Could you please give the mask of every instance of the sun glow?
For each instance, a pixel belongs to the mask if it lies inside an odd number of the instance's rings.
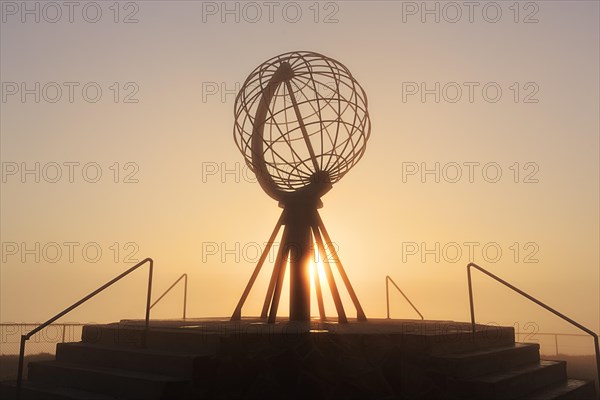
[[[329,288],[327,276],[323,262],[323,259],[319,253],[317,242],[313,241],[314,252],[309,265],[309,274],[311,285],[311,297],[316,298],[317,302],[316,303],[318,306],[319,296],[320,295],[324,304],[329,296],[323,295],[323,291],[327,292]],[[327,248],[325,250],[327,253]]]

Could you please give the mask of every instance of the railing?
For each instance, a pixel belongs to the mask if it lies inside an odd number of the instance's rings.
[[[156,300],[150,305],[150,310],[169,293],[182,279],[184,279],[184,283],[183,304],[183,318],[185,321],[186,317],[187,295],[188,281],[188,277],[187,273],[184,273]]]
[[[146,258],[126,271],[72,305],[28,333],[21,336],[20,347],[17,381],[16,386],[16,396],[17,400],[20,399],[20,395],[21,391],[25,348],[26,341],[30,339],[31,337],[71,311],[106,289],[143,265],[149,262],[149,272],[147,296],[145,322],[145,333],[147,332],[149,325],[151,295],[153,268],[153,260],[150,258]],[[143,345],[145,345],[146,334],[143,335]]]
[[[386,277],[386,295],[387,315],[387,319],[390,319],[390,307],[389,286],[390,281],[400,293],[412,307],[419,315],[422,320],[424,320],[424,317],[399,287],[392,279],[389,275],[387,276]]]
[[[518,339],[522,335],[527,335],[524,341],[528,341],[527,337],[530,337],[533,342],[533,337],[538,336],[545,336],[554,337],[555,355],[559,356],[559,343],[558,338],[562,336],[565,337],[574,337],[587,338],[589,335],[577,334],[558,333],[540,332],[514,332]]]
[[[474,263],[469,263],[467,266],[468,284],[472,331],[474,335],[476,331],[475,318],[471,273],[471,268],[475,268],[493,279],[514,291],[550,312],[590,335],[594,338],[596,362],[597,382],[600,386],[600,351],[599,338],[596,333],[563,314],[552,308],[497,276],[491,273]]]

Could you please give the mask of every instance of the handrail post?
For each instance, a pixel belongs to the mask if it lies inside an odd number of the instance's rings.
[[[20,400],[20,395],[22,383],[23,375],[24,360],[25,344],[26,340],[28,340],[27,335],[21,335],[20,348],[18,368],[18,373],[16,387],[16,396],[17,400]]]
[[[183,311],[183,320],[187,319],[186,318],[187,298],[188,278],[188,276],[186,272],[184,275],[184,292]]]
[[[597,379],[597,385],[599,391],[600,389],[600,347],[598,335],[594,335],[595,352],[596,356]],[[600,392],[599,395],[600,397]]]
[[[149,272],[148,281],[147,300],[146,308],[145,325],[145,330],[144,330],[142,346],[145,347],[147,346],[147,338],[149,327],[149,323],[151,303],[152,280],[153,276],[153,261],[151,258],[149,261]]]
[[[471,323],[471,327],[473,335],[476,333],[475,317],[474,308],[473,294],[472,285],[471,268],[472,264],[470,262],[467,266],[468,283],[469,295],[470,309]]]
[[[388,276],[386,276],[386,297],[387,315],[387,319],[390,319],[390,310],[389,293],[389,281],[390,277]]]

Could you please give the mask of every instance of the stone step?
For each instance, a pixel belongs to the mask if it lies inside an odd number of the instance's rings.
[[[469,378],[493,373],[528,364],[534,364],[540,362],[539,351],[539,344],[532,344],[516,343],[512,345],[489,348],[472,351],[449,354],[442,356],[433,357],[431,362],[433,372],[441,374],[449,377],[462,378]]]
[[[145,373],[112,368],[96,367],[78,364],[65,363],[56,361],[48,361],[44,362],[33,362],[29,364],[29,381],[49,384],[105,394],[117,397],[140,399],[175,399],[180,398],[188,387],[189,381],[184,379],[155,374]]]
[[[67,387],[59,387],[55,385],[37,382],[23,381],[20,396],[20,400],[116,400],[116,398],[108,395],[75,389]],[[16,381],[0,382],[0,398],[8,400],[16,399]]]
[[[567,380],[566,369],[566,363],[561,361],[550,361],[542,360],[538,363],[525,365],[494,373],[468,379],[458,378],[449,380],[448,388],[451,395],[462,400],[471,399],[502,400],[510,400],[522,398],[534,392],[553,385],[558,385]]]
[[[98,345],[117,346],[132,348],[146,348],[169,352],[191,354],[215,354],[220,344],[220,337],[216,335],[210,335],[200,331],[180,329],[162,329],[152,328],[146,333],[142,326],[129,326],[117,323],[112,324],[100,325],[85,325],[82,332],[82,341],[86,343]]]
[[[56,351],[56,361],[68,363],[119,369],[159,374],[169,376],[191,379],[193,374],[195,360],[200,356],[167,352],[156,350],[141,349],[103,345],[80,342],[78,343],[58,343]]]
[[[554,385],[539,392],[534,393],[522,398],[521,400],[597,400],[595,386],[593,381],[587,381],[570,379],[558,385]]]
[[[428,354],[434,356],[487,349],[497,347],[514,345],[515,341],[514,336],[514,329],[511,327],[484,327],[473,335],[471,331],[466,331],[461,328],[454,331],[450,328],[443,333],[423,334],[419,333],[403,332],[402,339],[403,350],[410,353],[423,354]]]

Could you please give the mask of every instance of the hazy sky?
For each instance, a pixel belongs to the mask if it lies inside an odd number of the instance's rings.
[[[154,257],[156,295],[185,271],[190,275],[189,316],[229,316],[281,211],[251,178],[232,139],[235,90],[259,63],[279,53],[306,49],[333,57],[347,66],[367,92],[373,131],[363,160],[323,198],[322,216],[368,317],[385,317],[385,275],[393,277],[428,319],[469,320],[465,264],[472,260],[598,332],[599,328],[599,4],[595,1],[475,2],[471,9],[462,2],[343,1],[339,2],[199,2],[193,1],[79,2],[70,9],[66,2],[26,2],[2,2],[1,35],[1,149],[2,165],[0,322],[42,321],[124,270],[136,259]],[[573,332],[567,325],[484,276],[474,278],[478,321],[520,326],[533,321],[542,332]],[[64,321],[106,321],[143,316],[145,272],[140,271],[68,317]],[[258,315],[271,268],[267,264],[244,310],[244,315]],[[154,317],[178,317],[181,299],[175,293],[155,309]],[[393,295],[392,316],[416,317],[398,295]],[[287,314],[286,290],[279,310]]]

